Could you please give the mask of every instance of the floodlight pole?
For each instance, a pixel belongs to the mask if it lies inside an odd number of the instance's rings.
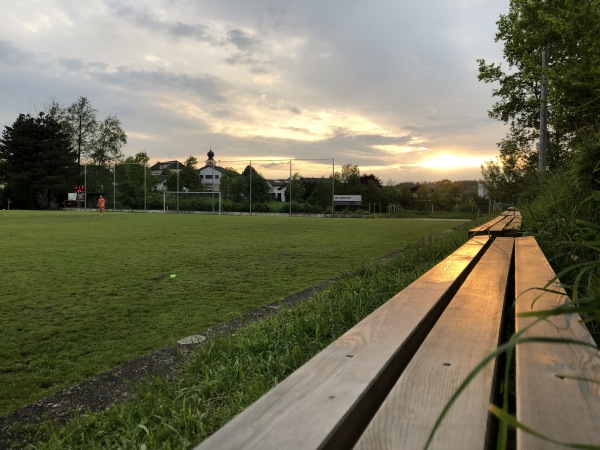
[[[87,209],[87,164],[85,164],[84,167],[84,211],[88,210]]]
[[[291,158],[289,162],[290,168],[290,181],[289,185],[290,189],[289,196],[290,200],[289,209],[290,216],[292,213],[292,162]]]
[[[180,192],[179,183],[179,161],[177,161],[177,194],[176,198],[177,202],[177,207],[176,209],[178,214],[179,212],[179,190]]]
[[[249,187],[249,212],[251,216],[252,214],[252,171],[253,173],[252,166],[252,162],[250,159],[249,164],[250,168]]]
[[[544,173],[546,169],[547,141],[547,97],[548,93],[547,80],[547,74],[549,54],[549,45],[545,44],[542,50],[542,78],[540,98],[540,126],[539,149],[539,162],[538,169],[540,173]]]
[[[117,163],[115,160],[113,167],[113,213],[116,209],[116,167]]]
[[[334,210],[335,204],[334,200],[335,192],[334,186],[335,174],[335,162],[333,157],[332,159],[332,203],[332,215],[334,214]]]
[[[146,178],[147,164],[145,161],[143,166],[144,170],[144,211],[146,211],[147,206],[146,202],[147,204],[146,196],[147,198],[147,185]]]

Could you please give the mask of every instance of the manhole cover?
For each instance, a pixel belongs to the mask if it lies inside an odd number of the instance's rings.
[[[202,343],[206,338],[205,336],[201,335],[194,335],[182,339],[178,341],[178,344],[183,345],[189,345]]]

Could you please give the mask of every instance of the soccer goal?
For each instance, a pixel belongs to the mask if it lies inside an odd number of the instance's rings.
[[[199,192],[181,191],[164,191],[163,196],[163,212],[172,211],[176,212],[185,211],[201,211],[210,212],[221,215],[222,211],[222,201],[221,192],[217,191],[216,192],[208,191]]]

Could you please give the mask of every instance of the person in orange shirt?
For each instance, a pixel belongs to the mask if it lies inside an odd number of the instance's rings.
[[[97,205],[99,210],[102,216],[105,209],[105,200],[102,195],[100,195],[98,200],[98,204]]]

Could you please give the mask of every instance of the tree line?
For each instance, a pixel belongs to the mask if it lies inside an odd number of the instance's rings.
[[[296,172],[285,184],[285,202],[277,200],[271,192],[269,181],[251,165],[247,165],[241,173],[232,167],[221,168],[220,189],[224,211],[288,212],[291,192],[292,211],[296,213],[331,213],[333,194],[362,195],[362,207],[335,208],[338,212],[344,209],[351,211],[384,212],[404,210],[437,211],[458,211],[465,212],[488,211],[487,200],[478,195],[478,180],[451,181],[446,179],[435,182],[410,182],[398,183],[390,182],[383,184],[375,174],[361,174],[359,166],[347,164],[331,177],[306,177]],[[159,177],[154,177],[146,167],[146,188],[148,208],[159,209],[163,207],[163,193],[155,189],[160,179],[164,179],[164,188],[170,192],[201,192],[207,189],[198,176],[199,162],[196,157],[190,155],[177,171],[165,169]],[[143,204],[143,176],[142,167],[149,157],[143,151],[134,157],[127,158],[123,167],[119,167],[118,186],[116,204],[118,208],[141,208]],[[211,197],[179,196],[179,208],[185,210],[211,210],[214,206]],[[94,181],[89,186],[109,184],[111,174],[107,172],[102,183]]]
[[[495,84],[493,95],[497,100],[488,115],[510,126],[507,135],[498,143],[499,157],[482,165],[482,173],[488,193],[496,200],[506,202],[518,198],[525,201],[536,197],[542,185],[540,178],[572,170],[573,190],[576,180],[597,183],[600,157],[600,35],[600,3],[596,0],[565,0],[561,1],[533,0],[511,0],[508,13],[499,18],[496,42],[504,42],[504,58],[507,66],[479,59],[479,80]],[[539,167],[539,142],[542,117],[540,113],[541,106],[547,106],[547,163],[540,174]],[[541,64],[544,50],[548,54],[547,64]],[[542,99],[542,86],[547,89],[547,99]]]
[[[148,166],[150,157],[144,152],[125,158],[121,150],[128,140],[117,116],[112,114],[102,120],[97,118],[97,111],[85,97],[64,108],[55,100],[37,114],[20,114],[11,126],[6,126],[0,140],[0,201],[5,208],[10,200],[11,208],[36,209],[65,206],[68,192],[73,192],[74,186],[86,184],[87,206],[93,206],[99,194],[106,196],[108,206],[120,209],[163,209],[163,192],[156,188],[162,180],[166,190],[198,192],[206,189],[199,177],[198,159],[192,155],[184,162],[178,172],[166,170],[159,178],[152,175]],[[322,213],[331,212],[333,194],[362,195],[362,210],[388,212],[402,209],[430,211],[472,211],[486,208],[485,201],[478,196],[476,180],[455,182],[444,180],[433,183],[383,183],[375,174],[362,174],[356,165],[346,164],[331,177],[311,178],[296,172],[285,184],[286,203],[293,202],[293,212]],[[286,212],[290,209],[275,200],[268,181],[249,164],[241,173],[232,167],[225,168],[219,185],[226,210]],[[187,199],[190,209],[210,208],[201,201]],[[360,208],[346,208],[354,211]]]
[[[57,101],[53,101],[37,114],[19,114],[12,126],[5,126],[0,139],[0,197],[3,204],[11,203],[13,207],[27,209],[41,209],[50,207],[57,202],[58,197],[72,191],[74,184],[82,184],[80,168],[83,162],[105,165],[110,161],[122,159],[123,155],[121,150],[127,141],[127,136],[118,117],[112,114],[102,120],[97,119],[97,112],[86,97],[82,97],[67,107],[62,107]]]

